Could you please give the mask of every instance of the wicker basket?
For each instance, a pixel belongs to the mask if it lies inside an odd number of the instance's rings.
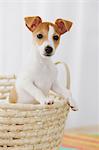
[[[69,111],[69,107],[65,100],[61,97],[60,97],[55,94],[50,94],[51,98],[55,99],[55,103],[52,105],[46,105],[42,106],[38,104],[39,105],[27,104],[17,104],[1,103],[0,106],[0,150],[59,150],[59,146],[60,146],[64,131],[65,120]],[[0,76],[0,98],[3,100],[4,99],[8,100],[9,96],[9,93],[14,84],[15,78],[15,76]],[[69,75],[67,66],[65,65],[68,75]],[[70,82],[68,77],[68,88],[70,83]]]

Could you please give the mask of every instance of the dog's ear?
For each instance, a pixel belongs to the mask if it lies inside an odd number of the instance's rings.
[[[59,33],[60,35],[64,34],[64,33],[69,31],[73,23],[70,21],[65,20],[61,19],[57,19],[55,22],[56,25]]]
[[[31,32],[33,32],[40,23],[42,23],[42,19],[38,16],[34,16],[36,17],[26,17],[24,18],[25,22],[26,25]]]

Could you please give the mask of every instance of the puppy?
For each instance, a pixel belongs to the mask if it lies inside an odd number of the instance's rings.
[[[25,19],[25,23],[28,29],[32,32],[33,42],[33,48],[29,53],[29,55],[25,61],[21,72],[17,78],[15,87],[11,93],[10,98],[10,102],[13,103],[34,103],[38,102],[41,104],[52,104],[55,102],[54,101],[48,98],[48,94],[50,90],[51,90],[62,96],[66,99],[69,99],[70,101],[69,103],[73,110],[77,110],[74,104],[71,100],[71,94],[69,90],[64,87],[60,86],[57,80],[57,70],[54,64],[52,63],[51,58],[55,53],[56,50],[59,45],[61,36],[62,35],[70,30],[72,25],[72,22],[67,20],[59,19],[56,20],[55,23],[46,22],[42,22],[42,19],[38,16],[34,16],[36,17],[26,17]]]

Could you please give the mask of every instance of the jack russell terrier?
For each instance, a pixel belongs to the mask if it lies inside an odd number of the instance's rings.
[[[55,102],[54,101],[48,98],[48,94],[50,90],[51,90],[62,96],[67,100],[69,101],[69,104],[73,110],[76,110],[76,107],[73,101],[72,102],[71,94],[70,90],[60,86],[57,80],[57,69],[50,59],[52,55],[54,55],[57,48],[60,42],[61,35],[69,31],[72,25],[72,22],[66,20],[60,19],[56,19],[55,24],[48,22],[42,22],[42,19],[38,16],[34,16],[36,17],[26,17],[25,19],[25,23],[28,29],[32,32],[34,49],[30,51],[29,55],[25,61],[21,72],[17,78],[16,82],[15,87],[12,91],[10,97],[10,102],[13,103],[28,103],[28,104],[37,102],[37,101],[41,104],[52,104]]]

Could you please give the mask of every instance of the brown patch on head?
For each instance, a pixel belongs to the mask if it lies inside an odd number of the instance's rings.
[[[56,26],[54,25],[55,32],[53,36],[53,40],[55,48],[55,50],[58,46],[60,42],[60,35],[57,30]],[[54,37],[55,36],[59,37],[58,38],[58,40],[55,40]]]
[[[36,39],[36,43],[39,45],[42,45],[44,41],[46,41],[48,39],[48,35],[49,27],[47,23],[43,23],[39,25],[32,34],[34,35],[32,36]],[[43,35],[43,38],[42,39],[38,39],[37,35],[39,35],[39,34]]]
[[[47,41],[49,37],[48,38],[49,35],[49,31],[51,25],[53,27],[55,32],[53,33],[52,38],[52,39],[54,43],[55,48],[57,48],[59,44],[60,41],[60,35],[57,29],[57,26],[55,24],[47,22],[44,22],[42,23],[35,29],[33,33],[33,37],[36,38],[36,41],[38,45],[42,45],[44,41]],[[43,35],[43,38],[39,39],[38,40],[37,35],[38,35],[41,34]],[[53,36],[56,36],[56,34],[59,38],[58,40],[54,40]]]

